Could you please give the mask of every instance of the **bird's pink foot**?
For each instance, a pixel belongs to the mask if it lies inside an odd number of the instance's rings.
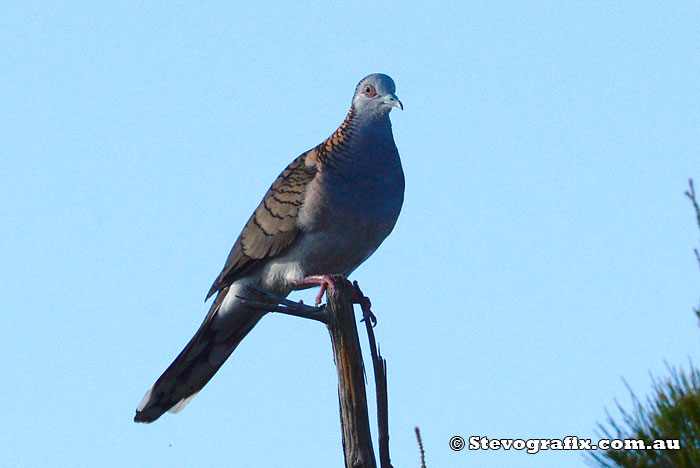
[[[377,323],[377,319],[371,310],[371,302],[369,298],[363,294],[361,290],[357,281],[354,281],[353,284],[355,291],[356,298],[355,296],[354,302],[360,305],[363,313],[363,317],[362,321],[369,320],[373,328]]]
[[[295,289],[305,289],[309,287],[320,286],[320,291],[315,299],[315,303],[317,306],[321,303],[323,296],[329,288],[332,289],[336,288],[334,281],[327,275],[310,275],[295,283],[294,285]]]

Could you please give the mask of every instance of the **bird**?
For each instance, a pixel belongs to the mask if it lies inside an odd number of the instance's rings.
[[[294,159],[273,182],[233,245],[223,268],[208,292],[205,301],[217,294],[202,324],[186,346],[148,391],[137,408],[134,422],[151,423],[166,412],[177,413],[204,387],[266,312],[243,302],[251,287],[279,297],[286,297],[291,291],[320,286],[321,290],[316,299],[317,306],[326,287],[334,287],[329,275],[338,274],[348,276],[374,252],[394,228],[403,205],[405,181],[399,153],[394,140],[389,113],[394,107],[403,110],[403,105],[395,93],[395,82],[387,74],[376,73],[364,77],[355,88],[350,109],[341,124],[326,140]]]

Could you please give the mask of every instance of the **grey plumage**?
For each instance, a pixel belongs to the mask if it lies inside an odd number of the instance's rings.
[[[207,298],[217,295],[202,325],[185,348],[147,393],[136,411],[135,422],[152,422],[166,411],[177,412],[209,381],[238,344],[264,315],[262,311],[243,306],[237,296],[245,296],[245,285],[251,285],[279,296],[286,296],[293,290],[309,287],[304,278],[335,274],[348,275],[373,253],[394,227],[403,203],[404,179],[398,152],[394,142],[389,115],[393,107],[404,108],[395,94],[394,81],[385,74],[372,74],[361,80],[355,91],[351,108],[342,124],[328,139],[295,159],[276,179],[245,226],[230,252],[224,267],[207,294]]]

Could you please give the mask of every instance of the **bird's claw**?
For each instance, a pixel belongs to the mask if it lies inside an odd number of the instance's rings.
[[[376,326],[377,322],[376,316],[370,311],[365,312],[363,309],[363,318],[359,321],[364,323],[367,318],[368,320],[369,318],[371,327],[373,328]]]
[[[352,282],[355,291],[355,295],[354,302],[360,305],[363,313],[363,317],[360,322],[363,322],[368,319],[373,329],[376,325],[378,320],[371,310],[371,302],[369,298],[363,294],[361,290],[357,281]]]

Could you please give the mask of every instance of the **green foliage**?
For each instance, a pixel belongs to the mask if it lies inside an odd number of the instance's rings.
[[[618,409],[622,416],[622,422],[618,423],[608,413],[606,426],[598,425],[604,439],[639,439],[644,441],[646,446],[651,446],[655,440],[680,440],[680,450],[662,450],[648,449],[614,450],[590,454],[591,458],[598,466],[606,468],[700,468],[700,371],[694,368],[691,363],[689,372],[668,367],[671,377],[663,381],[653,380],[653,394],[644,404],[631,392],[634,408],[631,413],[627,412],[616,402]]]
[[[700,372],[690,364],[688,373],[668,366],[670,377],[665,380],[653,379],[653,392],[644,405],[629,388],[634,407],[631,413],[626,412],[617,401],[617,407],[621,414],[622,421],[618,423],[607,412],[607,425],[598,425],[604,439],[642,439],[646,446],[651,446],[655,440],[680,440],[680,450],[633,449],[629,450],[609,450],[605,452],[589,453],[589,460],[595,465],[606,468],[700,468]],[[700,228],[700,211],[692,180],[689,180],[689,190],[685,192],[693,206],[697,223]],[[700,255],[695,248],[695,255],[700,266]],[[696,314],[700,320],[700,308],[694,308]]]

